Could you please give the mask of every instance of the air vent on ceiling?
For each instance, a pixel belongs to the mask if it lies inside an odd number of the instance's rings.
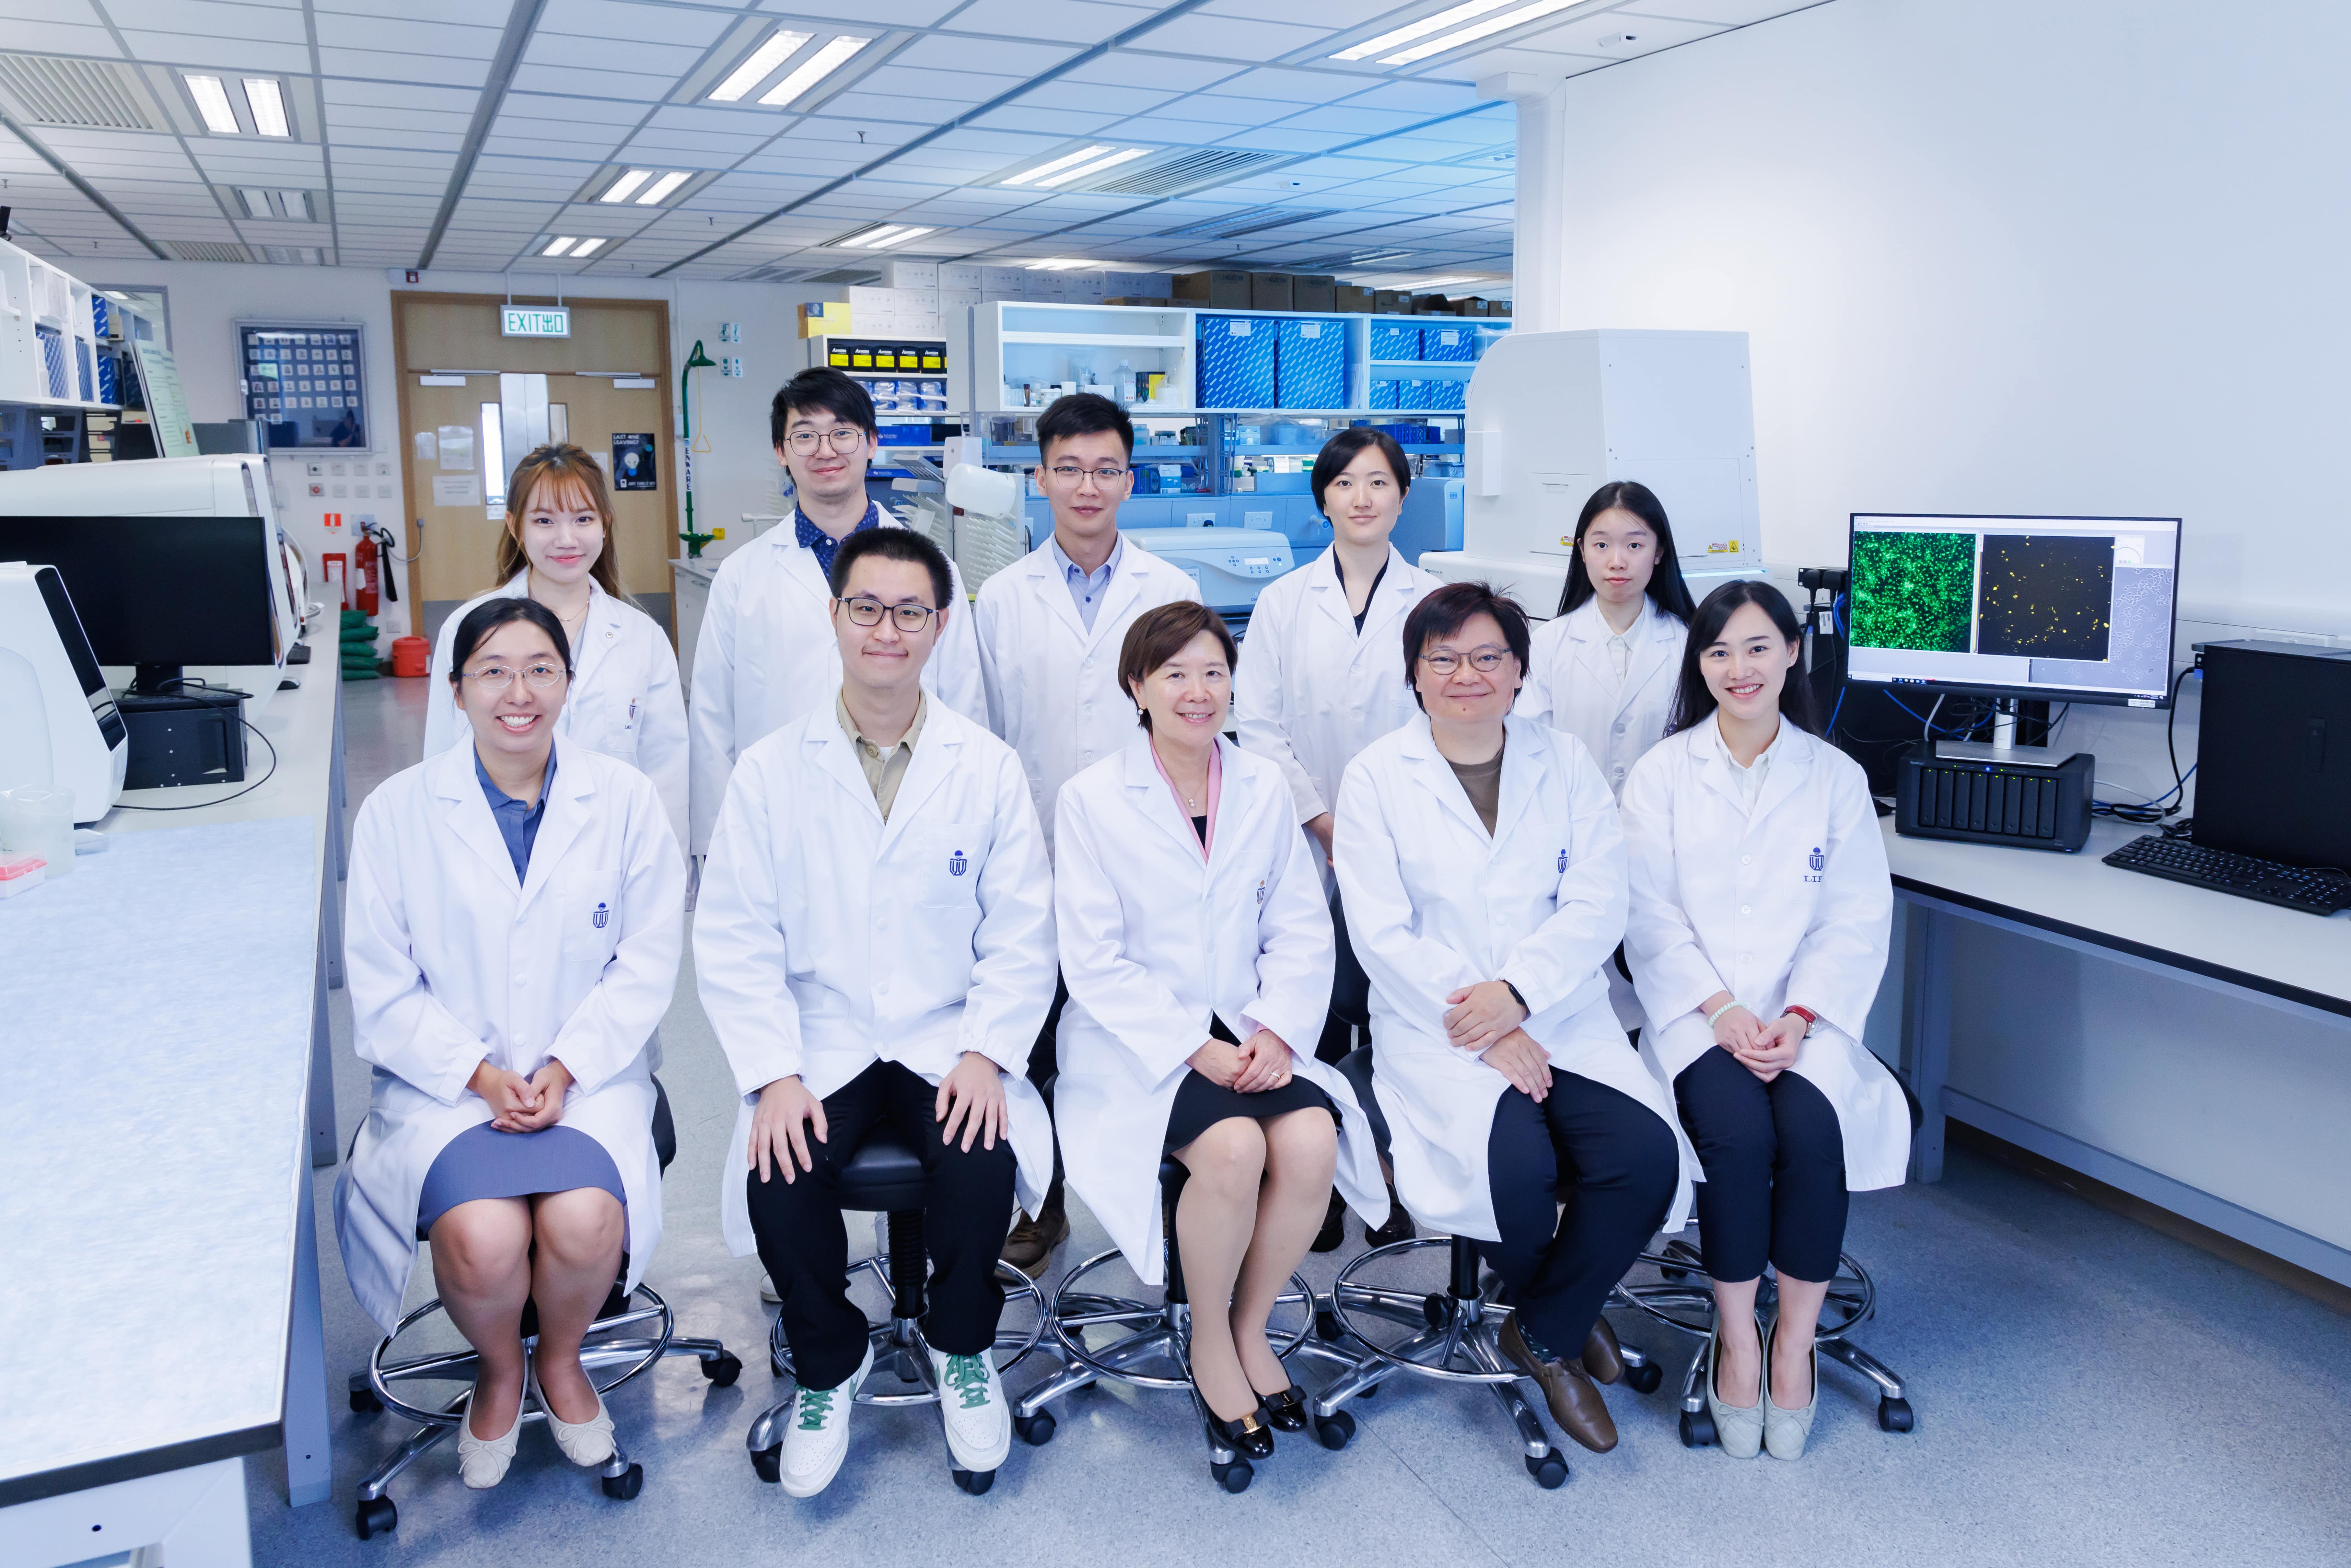
[[[173,240],[166,242],[176,259],[186,261],[246,262],[253,258],[244,246],[216,242],[196,242]]]
[[[1172,237],[1231,239],[1252,234],[1335,215],[1339,209],[1303,210],[1274,206],[1261,206],[1228,213],[1156,233],[1153,237]]]
[[[9,54],[0,56],[0,82],[23,107],[28,119],[36,123],[101,129],[160,130],[151,100],[131,68],[110,63]]]
[[[1270,162],[1281,162],[1295,155],[1288,153],[1224,150],[1178,150],[1106,171],[1101,180],[1081,180],[1060,188],[1065,192],[1086,192],[1153,196],[1164,196],[1237,179]]]

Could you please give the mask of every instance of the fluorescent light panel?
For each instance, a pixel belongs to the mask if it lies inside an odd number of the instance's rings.
[[[1350,61],[1374,57],[1510,5],[1510,0],[1471,0],[1360,43],[1329,57],[1334,59]]]
[[[265,219],[273,215],[266,189],[249,187],[238,187],[238,193],[246,209],[247,217]]]
[[[1102,265],[1087,259],[1071,258],[1045,258],[1025,264],[1027,269],[1061,271],[1093,267]]]
[[[290,131],[279,82],[274,78],[246,78],[242,83],[256,131],[264,137],[288,138]]]
[[[1141,148],[1127,148],[1101,158],[1067,169],[1034,182],[1036,188],[1044,189],[1053,188],[1076,180],[1092,176],[1144,156],[1149,150]]]
[[[571,259],[580,259],[588,256],[606,244],[607,240],[601,235],[580,240],[571,253]]]
[[[1098,157],[1114,150],[1107,145],[1093,145],[1056,158],[1001,182],[1006,186],[1018,186],[1026,184],[1055,172]]]
[[[635,198],[635,204],[658,204],[665,200],[692,177],[690,172],[671,171],[663,174]]]
[[[241,130],[221,78],[216,76],[190,74],[183,78],[207,130],[214,135],[239,135]]]
[[[877,226],[835,242],[842,248],[879,249],[897,245],[934,231],[933,227],[890,224]]]
[[[544,256],[561,256],[566,255],[578,241],[575,236],[557,236],[539,253]]]
[[[831,39],[758,100],[763,105],[778,107],[792,103],[872,42],[871,38],[843,35]]]
[[[810,40],[811,34],[782,28],[776,30],[707,96],[708,101],[733,102],[743,99],[750,89]]]
[[[1583,0],[1535,0],[1502,15],[1481,21],[1380,58],[1381,65],[1407,65],[1453,50],[1470,43],[1583,3]]]
[[[653,171],[632,168],[626,172],[613,183],[599,199],[601,203],[614,204],[625,201],[642,184],[653,176]]]
[[[276,193],[277,203],[287,218],[298,221],[315,221],[316,215],[311,204],[310,193],[305,190],[279,190]]]

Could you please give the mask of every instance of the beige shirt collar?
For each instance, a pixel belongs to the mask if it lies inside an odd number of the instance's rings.
[[[921,695],[911,724],[899,743],[883,749],[862,736],[845,703],[845,697],[837,690],[835,709],[837,722],[851,743],[883,819],[887,821],[899,789],[911,764],[911,752],[922,731],[927,715],[927,695]]]

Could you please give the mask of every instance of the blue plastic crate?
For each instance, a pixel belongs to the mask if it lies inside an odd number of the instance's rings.
[[[93,354],[90,345],[87,340],[77,339],[75,342],[78,368],[78,400],[84,402],[96,401],[97,381]]]
[[[1426,406],[1437,410],[1456,411],[1465,409],[1468,382],[1462,380],[1432,378],[1426,383],[1430,400]]]
[[[1308,319],[1283,319],[1278,323],[1277,407],[1287,409],[1334,409],[1345,406],[1347,373],[1344,324],[1337,322]]]
[[[1264,409],[1277,406],[1278,325],[1273,320],[1255,318],[1203,317],[1198,319],[1199,405],[1205,408]]]
[[[61,401],[68,398],[67,361],[62,337],[57,329],[36,325],[35,329],[43,362],[45,390],[47,396]]]
[[[1457,327],[1427,327],[1421,329],[1421,358],[1426,361],[1467,362],[1476,360],[1475,329],[1466,324]]]
[[[1421,329],[1376,323],[1371,327],[1370,357],[1374,361],[1411,361],[1423,358]]]
[[[98,402],[112,404],[120,402],[116,361],[110,355],[98,361],[99,393]]]
[[[95,338],[101,341],[106,340],[110,336],[108,302],[104,295],[93,292],[91,296],[91,307]]]
[[[1372,381],[1370,387],[1371,399],[1370,406],[1374,409],[1395,409],[1399,407],[1400,384],[1395,378],[1378,378]]]

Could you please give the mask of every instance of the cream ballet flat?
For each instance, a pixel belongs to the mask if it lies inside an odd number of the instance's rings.
[[[1727,1405],[1719,1398],[1715,1383],[1719,1363],[1719,1327],[1709,1333],[1705,1393],[1706,1405],[1716,1429],[1718,1444],[1729,1458],[1753,1458],[1761,1450],[1765,1438],[1769,1403],[1768,1382],[1768,1354],[1760,1381],[1757,1405],[1742,1408]]]
[[[582,1469],[600,1466],[611,1458],[616,1448],[613,1421],[599,1393],[597,1414],[586,1423],[569,1423],[557,1416],[538,1383],[534,1361],[527,1369],[527,1385],[531,1397],[545,1414],[549,1429],[567,1458]]]
[[[1786,1460],[1798,1459],[1803,1452],[1818,1406],[1818,1351],[1816,1343],[1811,1353],[1813,1390],[1808,1405],[1799,1409],[1784,1409],[1771,1401],[1767,1389],[1764,1400],[1764,1442],[1772,1458]],[[1771,1343],[1767,1338],[1764,1355],[1767,1372],[1771,1357]],[[1772,1326],[1776,1335],[1777,1318]]]
[[[465,1486],[474,1490],[488,1490],[502,1481],[517,1452],[519,1431],[531,1395],[529,1375],[527,1366],[525,1393],[518,1402],[514,1422],[503,1437],[491,1440],[474,1437],[470,1423],[470,1400],[466,1414],[460,1419],[457,1449],[458,1466]]]

